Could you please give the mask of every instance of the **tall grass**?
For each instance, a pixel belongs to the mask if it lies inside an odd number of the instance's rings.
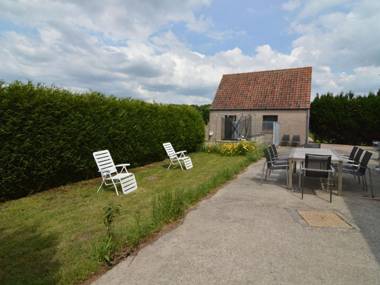
[[[187,210],[202,199],[211,193],[216,192],[218,187],[230,180],[249,165],[262,157],[262,147],[258,146],[255,151],[246,155],[244,160],[232,167],[227,168],[220,171],[214,175],[206,182],[196,187],[181,188],[163,193],[157,194],[152,198],[151,205],[151,214],[143,219],[138,211],[135,215],[135,221],[128,229],[127,245],[130,252],[136,249],[140,243],[160,230],[166,225],[175,222],[184,217]]]
[[[222,184],[231,179],[253,161],[260,157],[260,153],[257,151],[251,154],[231,156],[202,152],[190,154],[195,167],[190,171],[182,171],[178,169],[167,170],[162,162],[156,163],[133,169],[139,185],[139,190],[125,196],[116,196],[112,188],[96,194],[100,179],[88,180],[43,192],[27,197],[0,204],[0,256],[5,258],[0,258],[0,284],[29,284],[31,279],[36,284],[77,284],[87,279],[105,264],[113,265],[121,258],[136,250],[144,243],[152,238],[165,227],[169,228],[184,216],[190,207],[217,190]],[[120,213],[116,208],[109,205],[120,205]]]

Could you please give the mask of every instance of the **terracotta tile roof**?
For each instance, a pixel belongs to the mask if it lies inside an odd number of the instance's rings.
[[[228,109],[230,110],[237,109],[241,110],[252,109],[306,109],[310,108],[311,83],[312,67],[304,67],[300,68],[295,68],[265,71],[223,75],[212,104],[211,109],[218,110]]]

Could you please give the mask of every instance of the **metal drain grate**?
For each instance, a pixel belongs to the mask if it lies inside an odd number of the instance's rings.
[[[330,211],[331,212],[327,211],[303,210],[298,210],[298,214],[305,220],[308,225],[313,227],[332,228],[338,228],[351,229],[352,227],[351,225],[347,223],[344,219],[335,213]]]

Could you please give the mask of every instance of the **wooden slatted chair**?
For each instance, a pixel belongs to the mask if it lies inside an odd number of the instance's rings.
[[[97,191],[98,193],[103,185],[109,186],[113,185],[115,189],[117,195],[119,195],[117,187],[117,184],[121,184],[122,191],[125,195],[137,189],[137,184],[134,173],[128,173],[127,166],[131,165],[127,163],[115,165],[110,153],[108,150],[103,150],[92,153],[102,178],[102,182],[100,186]],[[119,172],[117,168],[121,169]]]
[[[193,166],[192,161],[190,157],[185,155],[186,151],[186,150],[175,152],[174,148],[170,142],[167,142],[162,144],[170,160],[170,165],[169,163],[168,169],[173,165],[179,164],[182,170],[186,169],[187,170],[188,170],[194,167]]]

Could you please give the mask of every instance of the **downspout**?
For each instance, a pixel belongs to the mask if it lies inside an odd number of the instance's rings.
[[[310,109],[307,109],[307,113],[306,126],[306,131],[305,144],[308,143],[309,132],[309,128],[310,122],[309,123],[310,117]]]

